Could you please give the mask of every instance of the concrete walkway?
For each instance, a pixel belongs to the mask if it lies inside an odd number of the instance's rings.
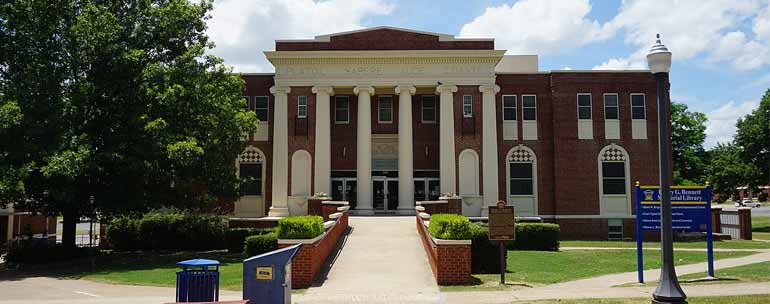
[[[548,285],[543,287],[491,292],[467,292],[445,293],[448,303],[509,303],[516,300],[563,299],[586,298],[628,297],[649,297],[656,286],[632,287],[612,287],[619,285],[636,282],[637,272],[626,272]],[[692,285],[683,287],[686,293],[691,296],[732,295],[770,293],[770,281],[761,283],[745,283],[696,286]],[[766,261],[770,261],[770,251],[764,251],[756,254],[738,258],[724,259],[714,261],[715,270],[734,267]],[[705,272],[707,266],[705,262],[695,264],[676,266],[677,275]],[[644,277],[649,281],[655,281],[660,275],[660,269],[644,271]]]
[[[352,230],[325,280],[320,286],[310,288],[302,295],[293,295],[293,303],[438,303],[441,297],[419,237],[415,227],[415,218],[411,217],[350,217],[350,223]]]

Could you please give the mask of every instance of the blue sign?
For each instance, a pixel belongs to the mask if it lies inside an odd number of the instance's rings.
[[[672,216],[672,227],[674,231],[687,232],[706,232],[707,228],[707,224],[710,220],[710,189],[706,187],[672,187],[671,192]],[[637,216],[642,226],[642,230],[649,231],[660,231],[660,192],[659,187],[641,186],[636,188],[637,212]]]

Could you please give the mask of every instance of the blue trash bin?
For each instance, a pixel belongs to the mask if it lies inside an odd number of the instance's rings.
[[[177,273],[176,296],[176,302],[209,302],[218,301],[219,297],[219,261],[204,259],[195,259],[178,262],[177,265],[183,268]]]

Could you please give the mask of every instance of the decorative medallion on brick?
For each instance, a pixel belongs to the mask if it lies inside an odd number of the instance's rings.
[[[612,145],[603,152],[601,156],[601,161],[625,161],[625,155],[621,149],[614,145]]]
[[[510,155],[508,162],[534,162],[535,158],[533,154],[528,150],[524,148],[521,146],[514,148]]]
[[[258,164],[263,162],[264,158],[264,157],[261,152],[256,148],[252,146],[248,146],[250,147],[245,148],[244,152],[239,156],[238,161],[240,163],[253,163]]]

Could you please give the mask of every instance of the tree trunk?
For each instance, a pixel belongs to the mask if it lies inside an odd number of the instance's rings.
[[[69,249],[76,249],[76,229],[78,218],[77,212],[73,209],[67,209],[62,211],[63,220],[62,237],[62,247]]]

